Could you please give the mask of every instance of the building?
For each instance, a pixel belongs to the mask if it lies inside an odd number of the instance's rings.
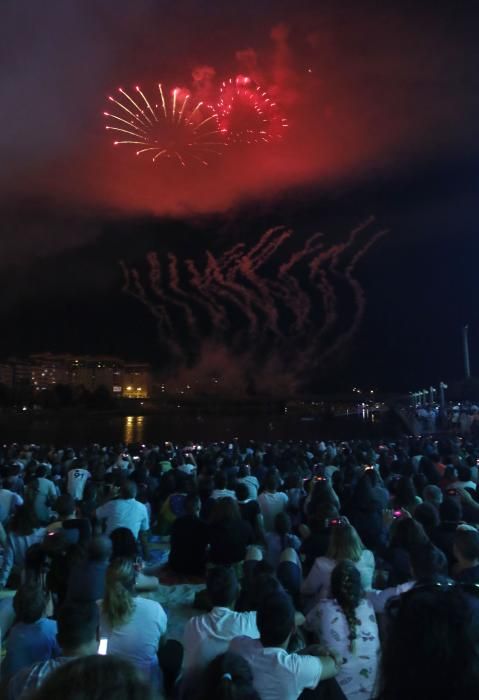
[[[137,398],[145,399],[151,397],[152,381],[151,365],[143,363],[128,363],[119,358],[110,356],[85,356],[66,354],[37,353],[24,360],[13,358],[0,365],[0,382],[15,390],[28,387],[35,391],[44,391],[60,384],[69,386],[73,389],[82,389],[92,392],[101,387],[105,387],[114,397]]]

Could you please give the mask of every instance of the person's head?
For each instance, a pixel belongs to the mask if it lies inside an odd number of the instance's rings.
[[[308,523],[312,530],[323,529],[330,519],[339,519],[339,512],[336,506],[330,502],[326,501],[318,505],[314,511],[315,512],[309,512]]]
[[[112,655],[91,655],[75,659],[68,663],[64,664],[48,675],[36,691],[29,695],[30,700],[50,700],[55,697],[63,700],[159,700],[157,695],[150,684],[144,679],[130,662],[125,659]]]
[[[260,700],[259,696],[253,686],[253,674],[247,661],[233,652],[228,651],[212,660],[204,672],[201,684],[202,689],[201,700],[210,700],[214,698],[218,700]]]
[[[249,498],[249,491],[248,487],[245,483],[241,482],[237,482],[235,488],[235,490],[236,496],[239,502],[243,502],[248,500]]]
[[[474,566],[479,563],[479,532],[466,526],[460,526],[456,529],[453,547],[454,555],[461,565]]]
[[[45,478],[47,475],[48,471],[47,467],[43,464],[42,464],[38,466],[38,467],[35,474],[37,478]]]
[[[265,491],[273,493],[277,491],[279,485],[277,475],[273,472],[269,472],[266,477],[264,481],[264,487]]]
[[[250,466],[247,464],[243,464],[239,466],[238,477],[240,478],[244,478],[250,475],[251,471]]]
[[[410,508],[415,505],[416,491],[413,483],[410,477],[404,476],[397,481],[394,499],[396,507]]]
[[[475,697],[479,683],[479,636],[477,626],[474,622],[471,605],[466,595],[457,587],[442,589],[436,586],[434,590],[417,588],[403,595],[397,613],[391,622],[390,630],[383,648],[378,699],[383,700],[422,700],[426,698],[441,700],[462,700]]]
[[[212,510],[210,519],[212,523],[218,523],[231,520],[241,520],[241,514],[236,500],[230,497],[225,497],[223,498],[216,499]]]
[[[121,486],[120,493],[120,497],[126,500],[135,499],[137,495],[137,485],[134,481],[130,480],[125,480]]]
[[[55,505],[55,509],[61,521],[74,517],[75,513],[75,502],[73,498],[68,494],[62,494],[56,501]]]
[[[429,502],[438,509],[443,500],[443,494],[441,490],[438,486],[432,484],[428,484],[423,490],[423,496],[424,502]]]
[[[411,574],[416,581],[428,582],[432,582],[444,580],[447,576],[448,566],[447,558],[443,552],[429,541],[418,543],[411,547],[409,552],[411,569]]]
[[[111,559],[122,558],[126,558],[131,560],[135,560],[138,554],[136,541],[132,532],[129,528],[123,527],[118,527],[110,533],[110,538],[112,546],[112,550]]]
[[[349,559],[353,562],[357,562],[361,557],[364,550],[363,544],[356,530],[352,525],[341,520],[339,524],[332,526],[327,554],[328,558],[338,561],[345,559]]]
[[[57,640],[63,655],[69,657],[96,654],[99,640],[99,612],[98,605],[94,602],[77,603],[67,602],[60,607],[57,614]]]
[[[441,522],[459,522],[462,518],[462,507],[460,502],[456,498],[452,497],[445,497],[443,501],[440,506],[439,510]]]
[[[122,558],[117,558],[111,562],[106,572],[105,591],[102,608],[112,628],[119,626],[127,622],[133,612],[135,606],[133,595],[135,589],[136,573],[133,563],[130,559]]]
[[[39,582],[30,581],[19,588],[16,593],[13,600],[13,606],[17,622],[28,624],[32,624],[36,622],[45,615],[48,601],[48,597],[43,588]]]
[[[275,532],[283,537],[291,532],[292,527],[291,520],[288,514],[284,512],[280,512],[275,516],[274,523]]]
[[[344,614],[348,623],[350,646],[351,650],[357,635],[357,625],[359,624],[356,615],[356,610],[363,596],[360,573],[352,561],[347,560],[343,560],[336,565],[331,575],[331,591],[332,597],[336,599]]]
[[[285,593],[275,593],[264,597],[259,604],[256,617],[261,642],[264,647],[286,647],[295,626],[295,609],[289,596]]]
[[[112,553],[112,543],[111,539],[105,536],[98,536],[91,539],[88,545],[88,549],[87,551],[89,560],[95,562],[104,562],[110,560]]]
[[[391,538],[391,545],[409,551],[413,546],[427,542],[428,538],[421,524],[414,519],[409,517],[402,517],[394,523],[394,529]]]
[[[233,607],[239,594],[239,586],[235,571],[231,568],[221,566],[217,566],[208,571],[206,585],[208,596],[213,607]]]
[[[414,519],[422,525],[426,534],[430,537],[434,530],[439,525],[439,515],[437,509],[429,502],[425,502],[418,505],[414,512]]]

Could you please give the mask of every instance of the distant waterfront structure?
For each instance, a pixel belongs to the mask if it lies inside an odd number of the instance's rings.
[[[64,385],[76,389],[83,389],[92,392],[102,386],[106,388],[111,395],[120,398],[149,399],[152,392],[152,369],[148,363],[131,363],[117,357],[102,355],[84,355],[37,353],[29,356],[25,359],[11,358],[0,365],[0,383],[14,390],[20,387],[30,385],[35,392],[45,391],[57,385]]]

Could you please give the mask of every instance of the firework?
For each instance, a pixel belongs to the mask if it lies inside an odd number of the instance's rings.
[[[199,349],[206,338],[220,339],[236,350],[254,346],[254,355],[259,367],[274,345],[277,356],[297,360],[299,366],[317,367],[337,355],[357,332],[365,311],[365,294],[354,274],[357,264],[370,248],[386,231],[370,232],[375,220],[371,217],[351,231],[345,240],[328,247],[322,234],[316,233],[305,239],[283,225],[267,230],[249,249],[245,243],[239,243],[218,256],[207,250],[201,260],[179,260],[172,252],[165,259],[152,252],[147,255],[147,268],[142,275],[124,265],[125,285],[124,290],[146,306],[157,320],[162,342],[167,345],[175,359],[186,363],[190,362],[189,347]]]
[[[113,145],[123,145],[134,148],[137,156],[150,156],[155,164],[162,159],[172,159],[183,166],[195,161],[208,165],[210,156],[221,154],[225,139],[219,128],[218,116],[213,107],[195,99],[186,91],[174,88],[169,95],[159,83],[153,97],[148,98],[144,91],[137,85],[133,97],[121,87],[117,97],[109,96],[114,112],[103,112],[108,122],[105,128],[117,137]]]
[[[220,130],[228,143],[268,143],[282,139],[287,122],[276,102],[258,85],[248,77],[241,75],[223,82],[220,91],[220,95],[217,107]]]

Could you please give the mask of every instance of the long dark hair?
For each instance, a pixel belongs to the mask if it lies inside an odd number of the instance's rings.
[[[253,677],[251,669],[247,661],[240,656],[232,652],[227,652],[216,657],[206,668],[201,684],[204,690],[200,696],[201,700],[209,700],[213,698],[217,700],[261,700],[253,685]]]
[[[378,700],[430,700],[461,700],[474,697],[479,686],[479,629],[473,613],[474,606],[468,596],[458,587],[443,587],[437,586],[413,589],[402,596],[396,616],[391,622],[390,632],[383,649]]]
[[[357,637],[357,627],[360,623],[356,616],[356,610],[364,595],[362,590],[360,574],[353,562],[349,560],[342,560],[334,569],[331,575],[331,589],[332,597],[336,599],[346,618],[349,630],[350,651],[354,650],[354,643]]]

